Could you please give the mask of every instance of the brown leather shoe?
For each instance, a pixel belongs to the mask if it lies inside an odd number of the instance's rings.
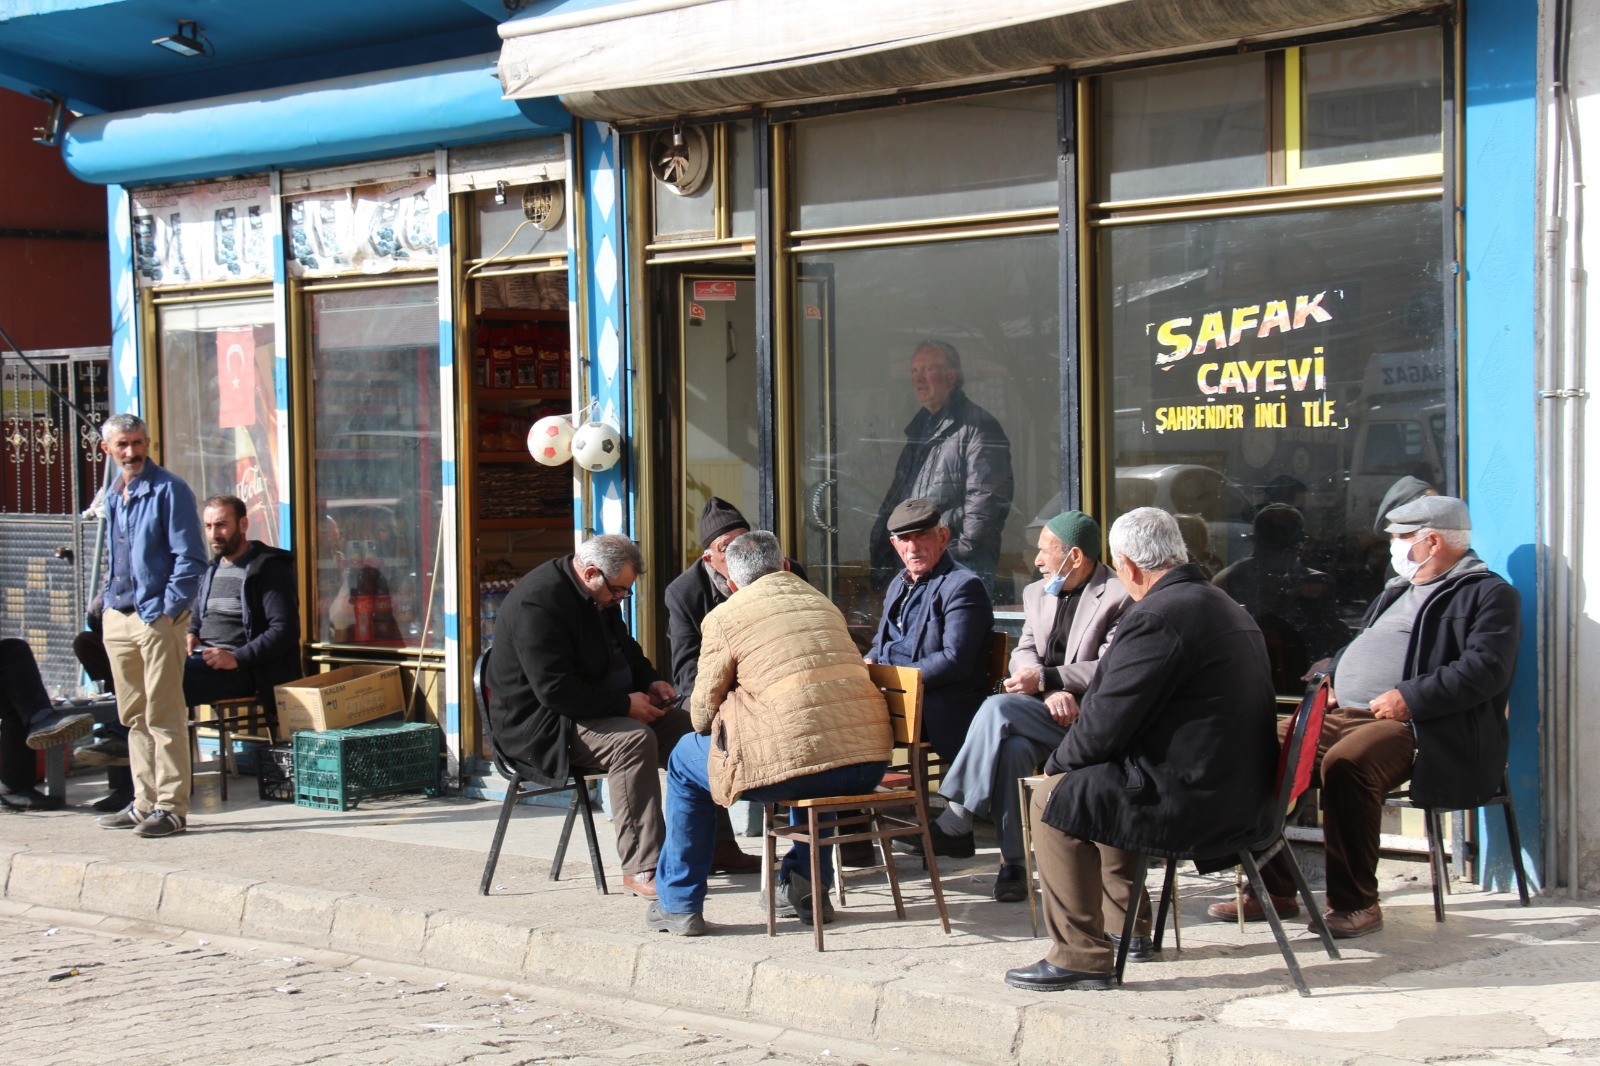
[[[758,872],[761,867],[761,858],[744,853],[736,841],[730,840],[717,843],[714,849],[711,872],[715,874],[742,874]]]
[[[1238,911],[1235,899],[1216,903],[1208,907],[1208,913],[1211,917],[1224,921],[1234,922],[1238,920]],[[1297,916],[1300,912],[1299,904],[1295,897],[1281,897],[1275,895],[1270,898],[1279,918],[1288,919]],[[1246,892],[1244,896],[1244,921],[1249,922],[1266,921],[1265,912],[1253,892]]]
[[[654,883],[656,875],[652,872],[646,872],[634,875],[623,874],[622,881],[624,889],[642,898],[653,900],[657,900],[657,891]]]
[[[1350,939],[1359,937],[1381,930],[1383,921],[1380,905],[1376,904],[1364,909],[1349,911],[1330,910],[1325,913],[1324,919],[1332,936],[1336,939]]]

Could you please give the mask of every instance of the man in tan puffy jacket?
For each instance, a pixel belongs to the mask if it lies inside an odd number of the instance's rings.
[[[666,838],[657,869],[658,900],[649,906],[649,928],[692,937],[706,933],[702,912],[714,846],[716,809],[742,798],[760,802],[871,792],[881,779],[891,753],[892,737],[884,698],[872,682],[838,608],[804,580],[783,569],[778,540],[767,531],[744,534],[727,548],[728,579],[735,594],[706,616],[691,713],[696,733],[680,740],[668,762]],[[810,919],[809,849],[796,843],[782,861],[777,901],[783,912]]]

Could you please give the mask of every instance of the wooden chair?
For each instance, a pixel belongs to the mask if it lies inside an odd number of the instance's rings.
[[[1446,870],[1440,809],[1415,803],[1408,787],[1386,795],[1385,806],[1418,808],[1423,814],[1429,851],[1433,901],[1436,923],[1445,921],[1444,896],[1449,893],[1450,879]],[[1498,793],[1475,810],[1498,805],[1504,812],[1514,872],[1521,905],[1530,906],[1530,897],[1520,844],[1520,836],[1508,780],[1503,774]]]
[[[814,947],[824,951],[823,898],[820,847],[865,840],[879,843],[898,919],[907,917],[890,840],[900,837],[920,836],[942,929],[948,934],[950,927],[929,832],[926,799],[926,756],[921,744],[921,674],[917,669],[874,664],[867,669],[886,699],[895,744],[907,748],[909,779],[864,795],[821,797],[766,804],[764,810],[764,858],[768,936],[776,936],[776,846],[779,839],[806,843],[810,846]],[[776,814],[779,807],[806,813],[803,825],[779,824]],[[822,817],[847,812],[836,820]],[[866,830],[840,832],[864,825]],[[885,811],[903,812],[891,816]]]
[[[488,895],[512,811],[521,799],[571,791],[572,795],[551,867],[550,880],[559,880],[576,816],[582,814],[596,889],[602,894],[609,894],[595,828],[589,782],[585,774],[576,767],[571,768],[567,782],[559,786],[524,786],[521,772],[512,761],[503,756],[490,732],[490,740],[496,766],[508,783],[480,884],[480,894]],[[472,678],[473,691],[481,718],[487,731],[490,692],[486,669],[490,649],[485,649],[475,661]]]
[[[1327,675],[1317,673],[1296,709],[1280,752],[1272,817],[1272,827],[1265,837],[1237,853],[1239,864],[1246,872],[1258,900],[1271,900],[1259,868],[1281,853],[1287,863],[1297,891],[1310,916],[1312,928],[1319,934],[1330,958],[1339,959],[1340,954],[1284,832],[1287,815],[1310,784],[1317,757],[1317,743],[1330,697]],[[1295,986],[1302,996],[1311,995],[1275,908],[1269,904],[1262,908]],[[1175,859],[1169,859],[1153,939],[1159,945],[1168,908],[1175,900]],[[1137,893],[1134,904],[1129,906],[1116,958],[1117,983],[1121,984],[1138,911]],[[1146,865],[1142,860],[1134,878],[1135,887],[1143,891]]]
[[[265,731],[267,735],[265,743],[269,746],[277,741],[277,718],[275,705],[264,709],[255,695],[219,700],[189,708],[187,723],[191,757],[198,762],[199,754],[198,732],[202,729],[215,731],[218,736],[219,754],[220,795],[225,802],[228,798],[228,778],[234,733]],[[211,717],[202,717],[201,708],[209,708]]]

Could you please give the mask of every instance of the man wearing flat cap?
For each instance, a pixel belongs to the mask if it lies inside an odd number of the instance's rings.
[[[994,620],[991,600],[979,576],[949,555],[950,532],[936,506],[929,500],[914,497],[895,506],[887,522],[890,540],[904,567],[888,586],[876,635],[866,657],[871,662],[920,669],[923,683],[923,736],[946,762],[955,758],[986,692],[986,667]]]
[[[731,595],[725,550],[735,540],[751,530],[749,522],[735,506],[720,497],[711,496],[703,508],[699,523],[699,536],[703,556],[666,586],[665,599],[668,612],[668,636],[673,682],[677,692],[691,697],[696,683],[704,617]],[[726,811],[718,815],[716,848],[713,860],[713,873],[746,873],[759,869],[759,860],[740,851]],[[784,567],[804,580],[807,574],[797,563],[784,559]]]
[[[930,830],[936,854],[959,858],[974,855],[972,817],[986,817],[995,824],[1000,841],[1000,864],[994,889],[995,900],[1013,903],[1027,898],[1017,780],[1034,773],[1044,758],[1059,745],[1079,713],[1078,701],[1093,680],[1098,662],[1122,613],[1131,604],[1127,590],[1101,558],[1101,531],[1096,521],[1081,511],[1068,511],[1053,517],[1039,534],[1035,564],[1043,576],[1023,589],[1024,626],[1003,684],[1005,691],[984,700],[938,790],[950,803]]]
[[[1387,512],[1392,562],[1397,573],[1371,605],[1356,636],[1330,664],[1335,703],[1326,716],[1318,748],[1327,871],[1327,923],[1335,938],[1359,937],[1382,928],[1376,876],[1383,797],[1409,778],[1414,803],[1447,809],[1472,809],[1494,796],[1503,782],[1509,745],[1505,715],[1521,632],[1519,593],[1470,550],[1471,522],[1466,504],[1455,497],[1424,495]],[[1285,866],[1276,860],[1262,871],[1279,916],[1297,914],[1294,885]],[[1249,896],[1244,903],[1247,921],[1264,917],[1261,902]],[[1210,907],[1213,916],[1235,921],[1236,907],[1232,902]]]

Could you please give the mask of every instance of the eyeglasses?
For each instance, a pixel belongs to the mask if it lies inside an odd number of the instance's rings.
[[[623,586],[613,585],[608,582],[606,585],[608,592],[616,599],[626,598],[633,591],[632,586]]]

